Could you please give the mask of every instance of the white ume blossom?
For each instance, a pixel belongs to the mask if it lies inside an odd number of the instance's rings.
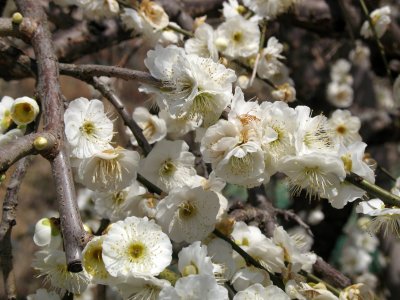
[[[220,207],[219,198],[215,192],[210,191],[206,191],[200,186],[195,188],[182,188],[171,191],[167,197],[160,201],[157,207],[156,221],[163,229],[173,241],[178,242],[185,241],[190,243],[196,241],[206,238],[213,230],[217,221],[217,217]]]
[[[373,170],[363,161],[364,153],[365,149],[367,145],[361,142],[354,142],[347,147],[343,146],[339,149],[339,156],[343,162],[346,173],[348,174],[351,172],[356,174],[364,178],[369,182],[374,183],[375,179]],[[337,194],[329,199],[332,206],[339,209],[343,208],[347,203],[363,197],[366,193],[365,191],[343,180],[337,188]]]
[[[264,286],[268,286],[272,284],[268,272],[259,268],[252,266],[245,267],[240,269],[232,276],[231,282],[236,291],[241,291],[246,289],[250,286],[257,283],[261,284]]]
[[[39,107],[37,103],[34,99],[27,97],[22,97],[14,100],[11,107],[10,112],[11,117],[14,122],[18,125],[26,125],[34,121],[40,110]]]
[[[287,232],[283,229],[284,228],[280,226],[275,228],[273,235],[273,242],[278,246],[282,247],[284,253],[285,263],[290,263],[290,272],[299,272],[301,269],[311,273],[312,265],[317,261],[317,256],[313,253],[307,252],[309,253],[302,253],[299,249],[297,245],[295,240],[291,238]]]
[[[333,81],[329,83],[327,92],[327,96],[330,103],[337,107],[342,108],[346,108],[350,106],[353,102],[353,90],[351,86],[347,84],[343,84]]]
[[[374,232],[378,232],[382,229],[385,235],[389,232],[394,232],[398,237],[400,234],[400,208],[396,207],[391,207],[387,208],[382,200],[378,199],[370,199],[372,200],[360,202],[356,208],[356,212],[368,215],[374,217],[368,225],[369,229]]]
[[[90,158],[83,159],[79,166],[79,178],[82,183],[91,190],[100,191],[119,191],[130,185],[136,178],[138,168],[139,164],[140,156],[136,151],[128,150],[118,147],[118,148],[106,150],[96,153]]]
[[[283,44],[279,43],[278,39],[274,37],[270,37],[267,43],[267,47],[262,50],[260,54],[260,58],[259,63],[257,67],[257,74],[262,78],[269,79],[280,72],[283,64],[280,60],[284,59],[284,56],[281,54],[283,50]]]
[[[137,123],[142,130],[142,132],[147,141],[151,144],[161,140],[166,136],[167,130],[165,121],[157,116],[150,113],[146,108],[142,107],[138,107],[133,111],[132,117]],[[136,146],[138,145],[136,139],[133,135],[130,129],[127,129],[127,133],[131,136],[131,143]]]
[[[55,219],[51,218],[51,219],[47,218],[43,218],[37,222],[35,226],[35,232],[33,237],[34,243],[38,246],[42,247],[46,246],[53,249],[56,249],[60,247],[62,242],[61,234],[58,227],[55,223]]]
[[[131,277],[121,283],[117,283],[117,288],[120,293],[124,299],[129,300],[158,300],[160,291],[164,288],[171,286],[170,282],[166,280],[151,276],[147,276],[145,277]]]
[[[109,18],[114,16],[118,14],[119,10],[119,5],[117,0],[76,0],[76,4],[81,7],[84,11],[85,15],[90,19],[100,20],[102,18]]]
[[[62,293],[66,291],[76,294],[80,294],[85,291],[90,281],[89,275],[84,270],[78,273],[68,272],[67,266],[65,252],[58,250],[51,250],[49,249],[36,252],[35,254],[35,258],[32,264],[33,267],[40,272],[40,276],[45,276],[45,282],[50,282],[52,287],[58,290]]]
[[[14,100],[14,99],[8,96],[5,96],[1,99],[0,104],[0,134],[5,132],[8,129],[12,122],[11,113],[11,108],[13,104]]]
[[[252,299],[267,300],[271,299],[278,300],[290,300],[290,297],[282,290],[276,286],[272,285],[265,287],[258,283],[257,283],[253,285],[244,290],[239,292],[234,296],[233,300],[243,300]]]
[[[266,17],[268,19],[273,19],[277,17],[277,16],[286,12],[292,7],[297,0],[244,0],[243,3],[258,15],[262,17]]]
[[[331,130],[332,134],[344,145],[347,146],[354,142],[361,141],[361,137],[359,134],[359,130],[361,126],[361,122],[359,118],[355,116],[352,116],[350,111],[337,109],[333,112],[331,116],[328,120],[328,126]]]
[[[69,103],[69,105],[64,114],[65,130],[66,136],[71,148],[72,155],[79,158],[89,158],[97,152],[113,148],[110,144],[113,136],[113,124],[104,111],[103,103],[100,100],[94,99],[90,101],[85,98],[79,98]]]
[[[391,16],[390,18],[391,11],[390,6],[385,6],[380,8],[376,9],[370,13],[370,17],[371,19],[377,35],[379,39],[380,38],[384,35],[388,28],[391,22]],[[369,23],[367,19],[362,25],[360,34],[365,38],[369,38],[374,36]]]
[[[312,153],[299,156],[289,156],[281,160],[280,171],[287,175],[292,186],[293,192],[297,195],[302,189],[306,190],[307,195],[310,199],[314,196],[325,198],[331,198],[337,195],[340,182],[343,181],[346,175],[343,164],[340,158],[332,155],[328,155],[320,153]]]
[[[87,243],[82,253],[82,263],[85,270],[91,277],[92,283],[104,284],[108,284],[112,283],[117,280],[109,274],[106,269],[104,263],[102,255],[102,247],[104,239],[104,236],[95,236],[92,240]]]
[[[172,259],[172,245],[167,235],[161,231],[161,228],[152,220],[150,221],[146,218],[129,217],[124,220],[112,224],[104,238],[102,256],[106,269],[111,275],[122,278],[127,278],[131,276],[144,277],[151,275],[156,276],[165,269],[170,263]]]
[[[189,39],[185,42],[185,51],[189,54],[194,54],[202,57],[214,59],[212,60],[216,62],[218,61],[218,50],[216,47],[215,42],[214,31],[212,27],[206,23],[201,24],[195,31],[193,38]]]
[[[227,289],[222,286],[218,285],[214,277],[209,275],[190,275],[192,276],[183,277],[179,279],[176,283],[174,287],[171,286],[163,288],[159,295],[159,300],[173,300],[180,299],[203,300],[229,300]]]
[[[285,266],[283,249],[272,242],[272,240],[263,235],[258,227],[246,225],[244,222],[236,222],[234,226],[233,231],[231,234],[236,244],[238,245],[249,254],[258,260],[263,266],[267,268],[269,272],[276,273],[280,273]],[[246,264],[242,257],[235,253],[234,256],[237,266],[242,267],[246,266]]]
[[[169,112],[165,110],[161,110],[159,113],[159,117],[165,121],[167,129],[167,134],[169,139],[177,139],[183,136],[187,133],[196,129],[201,124],[195,120],[188,118],[184,116],[178,117],[173,117]]]
[[[357,39],[356,44],[354,49],[350,51],[349,56],[350,61],[355,65],[362,68],[367,69],[370,67],[370,49],[359,40],[358,41]]]
[[[204,126],[208,126],[214,123],[220,116],[222,112],[228,105],[232,97],[232,83],[237,79],[234,71],[226,68],[221,64],[215,62],[210,58],[205,58],[194,55],[187,55],[182,48],[171,46],[164,48],[156,46],[155,50],[150,50],[147,54],[145,64],[153,77],[162,81],[164,85],[160,88],[143,85],[141,90],[147,93],[155,93],[157,102],[161,109],[166,109],[174,117],[179,117],[183,116],[200,121],[202,120]]]
[[[56,292],[52,291],[49,292],[45,289],[38,289],[35,294],[31,294],[27,296],[27,300],[61,300],[61,298]]]
[[[196,171],[194,167],[195,156],[189,151],[189,146],[183,141],[171,141],[163,140],[158,142],[146,158],[142,161],[140,169],[143,176],[167,192],[175,188],[190,185],[196,177]]]
[[[179,260],[178,263],[178,268],[182,276],[197,275],[204,275],[202,274],[213,276],[213,265],[209,256],[207,256],[207,246],[202,245],[198,240],[187,247],[183,248],[178,255]]]
[[[129,216],[133,216],[142,217],[146,216],[139,208],[139,204],[144,197],[146,193],[146,189],[135,181],[131,185],[126,188],[122,190],[118,191],[94,192],[93,199],[95,203],[94,209],[100,217],[108,219],[112,222],[124,219]]]
[[[257,53],[259,45],[260,31],[257,22],[247,20],[240,15],[228,19],[219,26],[216,31],[216,38],[215,42],[218,49],[225,55],[232,58],[248,57]]]
[[[335,106],[341,108],[349,107],[353,101],[353,90],[352,86],[353,82],[353,78],[350,73],[351,65],[347,60],[343,59],[339,59],[332,66],[330,75],[332,81],[328,84],[327,93],[328,101]]]

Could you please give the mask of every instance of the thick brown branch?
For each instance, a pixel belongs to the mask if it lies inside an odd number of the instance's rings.
[[[16,299],[16,288],[15,275],[13,269],[13,261],[11,239],[12,228],[16,225],[16,211],[18,203],[18,193],[22,180],[31,161],[31,158],[25,157],[24,159],[20,160],[10,180],[2,207],[2,217],[0,227],[0,265],[2,270],[4,283],[7,299]]]
[[[162,83],[151,76],[149,73],[130,69],[111,66],[96,65],[86,64],[83,65],[65,64],[60,63],[60,70],[61,74],[70,76],[86,81],[89,77],[101,76],[114,77],[126,80],[136,80],[140,82],[158,86]]]
[[[20,159],[28,155],[39,153],[34,149],[33,143],[37,137],[42,137],[46,138],[49,142],[49,144],[55,144],[55,137],[52,133],[48,132],[43,132],[39,133],[33,133],[19,138],[14,141],[9,143],[6,147],[0,147],[0,173],[4,172],[14,163]]]
[[[94,53],[126,40],[133,38],[131,32],[123,29],[120,23],[113,19],[109,19],[100,24],[87,22],[85,21],[80,23],[69,29],[57,31],[54,37],[54,44],[55,52],[60,61],[65,62],[71,62],[88,54]]]
[[[53,149],[51,162],[52,170],[56,183],[57,197],[61,222],[61,229],[64,241],[64,247],[66,254],[68,269],[73,272],[78,272],[82,270],[81,259],[81,247],[84,242],[85,233],[76,203],[76,198],[69,159],[65,149],[64,142],[65,138],[64,133],[63,115],[64,111],[61,96],[59,82],[58,62],[54,50],[45,12],[38,1],[30,0],[15,0],[16,4],[23,15],[31,19],[37,23],[37,27],[33,33],[31,43],[34,50],[37,62],[37,89],[38,95],[42,103],[44,120],[44,130],[55,131],[58,144],[58,149]]]
[[[81,251],[84,245],[87,241],[87,236],[84,230],[78,208],[75,200],[76,196],[74,184],[72,177],[72,173],[68,154],[65,149],[62,149],[51,163],[53,175],[55,180],[57,197],[59,205],[58,206],[60,216],[61,228],[64,244],[64,248],[68,265],[68,270],[72,272],[78,272],[82,271],[81,256]]]

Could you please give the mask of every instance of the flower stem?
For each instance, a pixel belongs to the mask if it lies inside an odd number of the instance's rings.
[[[308,281],[310,281],[318,283],[320,282],[324,284],[329,291],[330,291],[337,296],[339,296],[341,291],[328,283],[324,281],[315,275],[307,272],[303,270],[302,269],[299,273],[307,278]]]
[[[400,197],[395,195],[380,187],[367,181],[357,174],[351,173],[346,176],[345,180],[350,183],[362,189],[372,196],[380,199],[387,205],[400,207]]]
[[[171,24],[169,24],[166,28],[174,31],[178,33],[180,33],[188,37],[194,37],[193,33],[192,33],[188,31]]]

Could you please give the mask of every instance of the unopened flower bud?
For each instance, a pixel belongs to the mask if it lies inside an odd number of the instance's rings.
[[[224,218],[226,219],[222,219],[219,223],[216,224],[216,228],[224,234],[228,236],[232,233],[234,224],[235,224],[235,220],[232,218]]]
[[[223,38],[220,37],[215,40],[215,45],[219,51],[224,51],[226,49],[228,45],[228,41],[224,38]]]
[[[242,14],[246,13],[247,10],[245,6],[241,5],[238,5],[236,9],[239,14],[244,15]]]
[[[36,138],[33,143],[34,148],[39,151],[46,149],[49,145],[48,140],[45,138],[41,136],[40,136]]]
[[[294,88],[294,87],[287,83],[285,83],[283,84],[278,86],[277,89],[272,92],[272,96],[277,100],[283,101],[287,103],[292,102],[296,99],[296,91]]]
[[[36,101],[35,100],[28,97],[22,97],[15,100],[11,108],[11,117],[16,124],[19,125],[25,125],[30,123],[35,120],[35,119],[39,112],[39,107]]]
[[[237,84],[238,84],[240,88],[244,90],[245,89],[249,86],[250,78],[248,76],[244,75],[240,75],[237,80]]]
[[[12,16],[12,22],[15,24],[19,24],[21,23],[23,19],[23,15],[21,13],[17,12],[15,12]]]

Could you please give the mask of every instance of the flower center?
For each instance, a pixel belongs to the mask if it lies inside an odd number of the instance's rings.
[[[87,135],[91,135],[93,134],[95,130],[95,126],[93,122],[91,121],[85,120],[81,127],[80,126],[80,130],[83,134]]]
[[[181,204],[179,208],[179,217],[182,219],[188,219],[193,216],[197,213],[197,209],[196,206],[189,202],[184,202],[186,203]]]
[[[230,169],[232,173],[232,174],[237,175],[247,173],[251,173],[253,169],[253,159],[252,155],[249,153],[243,157],[239,158],[239,157],[232,156],[229,160]]]
[[[351,155],[349,154],[345,154],[347,155],[343,155],[341,158],[344,164],[345,171],[348,173],[351,172],[352,168],[352,162]]]
[[[164,163],[161,167],[159,173],[159,175],[163,177],[167,176],[171,176],[176,170],[177,169],[172,160],[169,159],[164,162]]]
[[[154,134],[156,130],[155,126],[152,121],[147,121],[149,122],[146,122],[143,128],[143,134],[147,139],[151,138]]]
[[[238,31],[239,32],[235,32],[233,35],[233,37],[232,37],[234,42],[239,43],[242,41],[243,37],[243,33]]]
[[[186,276],[199,274],[199,271],[195,263],[191,262],[191,263],[183,268],[182,274],[184,277]]]
[[[118,206],[122,205],[124,203],[125,199],[125,193],[122,191],[118,192],[113,194],[113,198],[112,199],[114,204]]]
[[[128,249],[128,253],[129,259],[131,262],[136,261],[143,257],[144,256],[146,252],[146,248],[144,244],[140,242],[135,242],[131,244]]]
[[[347,130],[345,126],[343,125],[339,125],[336,129],[337,132],[342,135],[346,133]]]

